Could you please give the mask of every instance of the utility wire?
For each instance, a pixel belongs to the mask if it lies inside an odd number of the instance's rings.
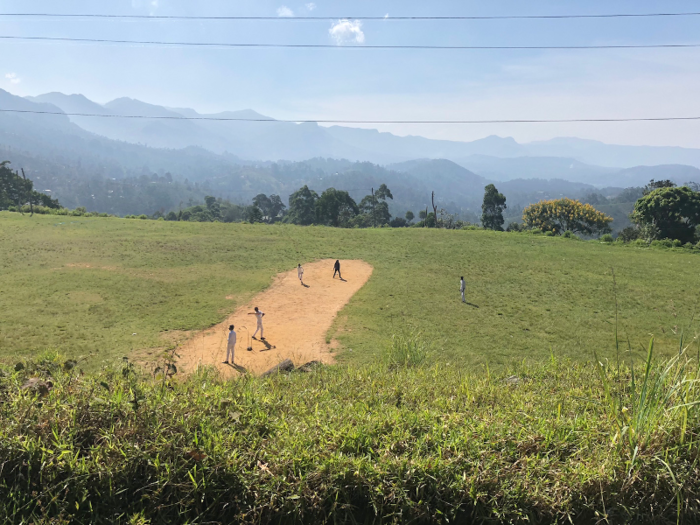
[[[636,122],[681,121],[695,121],[700,120],[700,116],[676,117],[610,118],[564,119],[514,119],[492,120],[362,120],[318,119],[282,119],[258,118],[238,118],[203,116],[195,117],[161,115],[159,116],[106,114],[71,113],[10,109],[0,109],[0,112],[7,113],[34,114],[85,117],[110,118],[200,121],[258,122],[275,123],[358,124],[498,124],[511,123],[515,124],[522,123],[577,123]]]
[[[114,19],[167,20],[222,20],[301,21],[306,20],[329,21],[335,20],[388,21],[449,21],[472,20],[532,20],[543,19],[547,20],[574,19],[644,18],[679,17],[700,16],[700,12],[663,12],[659,13],[637,13],[590,14],[548,15],[506,15],[484,16],[339,16],[332,17],[326,16],[295,16],[291,17],[269,16],[216,16],[140,15],[98,14],[23,13],[0,13],[0,17],[47,18],[91,18]]]
[[[686,44],[631,44],[548,46],[461,46],[439,45],[435,46],[427,45],[344,45],[322,44],[280,44],[258,43],[225,43],[203,42],[180,42],[148,41],[84,38],[31,36],[14,36],[0,35],[0,40],[40,41],[110,44],[208,47],[235,48],[281,48],[336,49],[413,49],[436,50],[579,50],[602,49],[636,49],[669,48],[700,48],[700,43]]]

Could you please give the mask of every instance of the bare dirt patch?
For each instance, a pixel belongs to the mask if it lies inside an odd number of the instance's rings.
[[[373,270],[372,266],[363,261],[340,261],[344,281],[333,277],[333,260],[323,260],[304,266],[304,286],[298,281],[296,269],[278,275],[270,288],[259,294],[247,304],[237,309],[228,319],[212,328],[197,334],[179,348],[179,369],[186,373],[191,373],[199,366],[216,366],[225,377],[232,377],[241,373],[234,368],[222,363],[226,356],[226,341],[229,324],[235,324],[238,337],[235,355],[235,364],[255,374],[263,372],[285,359],[291,359],[297,366],[313,360],[332,364],[333,358],[330,349],[338,345],[326,344],[326,335],[338,313],[367,281]],[[266,342],[251,340],[256,327],[255,316],[247,315],[256,306],[266,314],[263,320]],[[252,352],[246,349],[252,345]]]

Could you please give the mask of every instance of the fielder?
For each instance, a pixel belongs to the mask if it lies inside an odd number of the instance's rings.
[[[335,278],[336,273],[342,281],[342,276],[340,272],[340,263],[337,259],[334,265],[334,271],[333,278]]]
[[[234,325],[230,325],[229,330],[227,349],[226,355],[226,359],[223,364],[229,364],[229,354],[230,356],[230,364],[234,364],[234,351],[237,338],[237,334],[234,330]]]
[[[462,301],[464,303],[466,303],[465,294],[465,289],[466,287],[463,275],[460,279],[460,289]]]
[[[303,268],[299,263],[297,269],[298,273],[298,277],[300,281],[302,286],[304,285],[303,280],[304,269]]]
[[[256,339],[256,336],[259,330],[260,334],[260,340],[265,341],[263,330],[263,326],[262,319],[265,315],[257,306],[254,308],[254,312],[247,314],[256,316],[257,324],[256,330],[253,335],[252,339]]]

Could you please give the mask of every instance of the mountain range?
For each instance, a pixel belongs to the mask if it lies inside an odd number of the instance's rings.
[[[433,140],[421,137],[402,137],[373,130],[274,121],[251,110],[222,113],[211,117],[222,119],[251,119],[260,121],[194,120],[202,116],[192,109],[169,108],[122,97],[102,106],[81,95],[50,94],[23,98],[0,89],[0,108],[18,112],[0,112],[0,160],[10,160],[15,168],[23,167],[40,189],[49,192],[67,206],[82,206],[119,215],[147,213],[180,208],[209,194],[246,204],[258,193],[279,194],[286,203],[288,195],[305,184],[319,193],[331,186],[348,190],[357,201],[382,183],[388,184],[395,196],[389,207],[395,216],[425,208],[434,190],[440,207],[474,221],[479,215],[484,186],[493,181],[506,196],[515,219],[520,208],[538,200],[563,196],[581,198],[596,191],[610,198],[623,188],[644,185],[651,179],[671,179],[678,183],[700,180],[700,149],[616,146],[577,139],[560,139],[521,145],[511,138],[489,137],[469,143]],[[645,159],[663,164],[643,165]],[[127,118],[136,116],[165,118]]]
[[[81,95],[69,95],[55,92],[25,99],[31,102],[53,106],[66,113],[98,115],[103,117],[69,116],[70,121],[86,130],[112,139],[159,148],[179,149],[194,145],[218,154],[226,152],[245,159],[261,161],[300,161],[317,157],[334,158],[388,164],[423,158],[450,160],[469,169],[477,167],[499,173],[501,177],[520,178],[528,175],[515,175],[512,166],[546,170],[549,175],[554,168],[557,178],[595,183],[605,182],[614,170],[599,167],[621,169],[644,165],[687,165],[700,168],[700,149],[671,147],[611,145],[596,141],[573,138],[563,138],[520,144],[512,138],[492,136],[471,142],[436,140],[415,136],[399,136],[374,130],[337,126],[323,127],[313,123],[298,124],[279,121],[251,110],[204,114],[188,108],[169,108],[128,98],[119,98],[103,105],[96,103]],[[157,117],[161,119],[133,118],[104,118],[104,115]],[[511,160],[509,169],[504,169],[508,164],[489,160],[494,158]],[[257,121],[235,121],[235,119],[248,119]],[[595,179],[583,181],[586,176]]]

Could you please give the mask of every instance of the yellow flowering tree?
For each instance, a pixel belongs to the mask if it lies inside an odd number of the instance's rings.
[[[566,198],[555,200],[541,201],[528,207],[523,210],[523,221],[528,228],[538,228],[544,231],[551,231],[558,235],[568,230],[577,233],[588,235],[607,233],[611,231],[610,224],[614,219],[597,210],[589,204],[583,204],[579,201]]]

